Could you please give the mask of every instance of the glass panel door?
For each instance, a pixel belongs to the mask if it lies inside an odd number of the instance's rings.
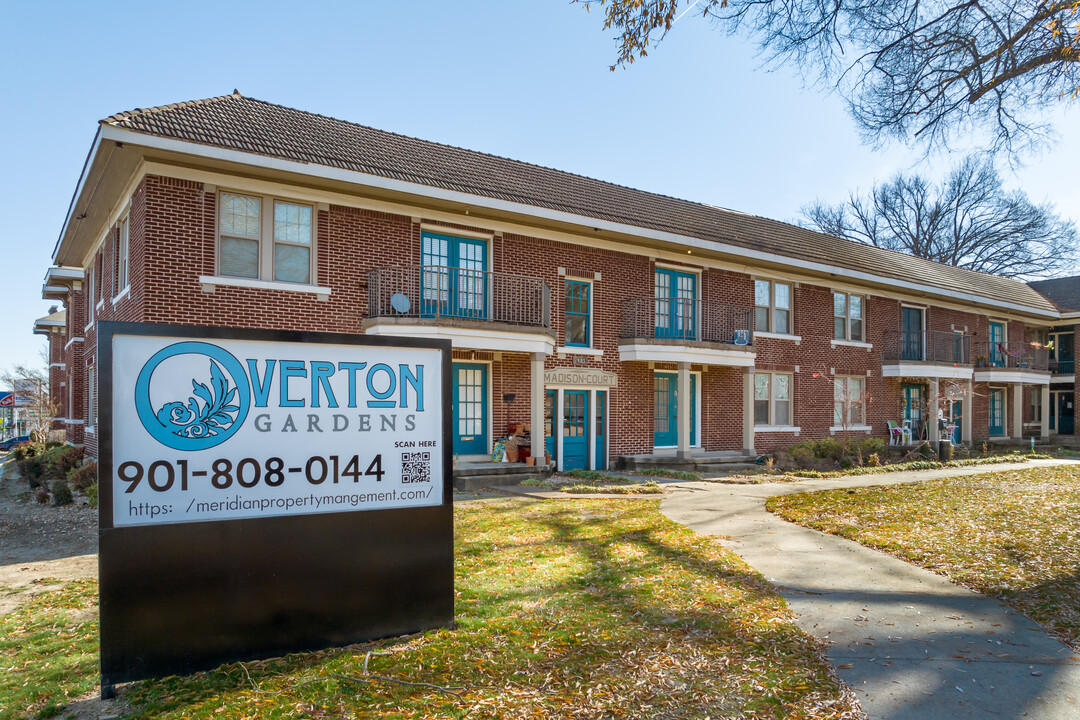
[[[584,469],[588,468],[588,392],[565,390],[563,394],[563,407],[562,430],[563,458],[561,466],[561,470]]]
[[[991,365],[994,367],[1002,367],[1006,365],[1004,348],[1003,344],[1005,340],[1005,329],[1003,323],[989,322],[989,333]]]
[[[676,395],[677,375],[673,373],[655,373],[654,378],[654,446],[658,447],[677,446]]]
[[[655,272],[654,288],[655,304],[655,337],[661,339],[674,338],[692,340],[697,338],[696,328],[697,312],[697,275],[658,268]]]
[[[903,385],[904,414],[903,419],[905,425],[910,428],[912,441],[917,441],[924,439],[926,418],[924,398],[925,388],[920,385]]]
[[[1004,414],[1005,400],[1005,391],[1001,388],[991,388],[989,391],[989,432],[990,436],[1005,436],[1005,418]]]
[[[485,241],[424,232],[422,236],[421,271],[421,315],[426,317],[445,316],[484,320],[487,316],[486,309],[487,288],[486,245]]]
[[[596,406],[593,420],[595,444],[595,469],[606,469],[606,413],[607,409],[606,398],[606,391],[596,391]]]
[[[453,449],[455,454],[486,454],[489,450],[487,435],[487,364],[452,363],[453,385]]]
[[[907,361],[914,361],[918,362],[924,360],[923,333],[923,312],[920,308],[901,307],[901,359]]]

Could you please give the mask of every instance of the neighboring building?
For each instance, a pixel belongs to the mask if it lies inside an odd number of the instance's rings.
[[[1050,433],[1060,435],[1075,435],[1075,331],[1080,322],[1080,275],[1062,278],[1032,282],[1028,284],[1054,303],[1060,311],[1060,322],[1048,328],[1048,340],[1050,344],[1051,396],[1049,407]]]
[[[937,407],[964,443],[1049,436],[1050,375],[1046,331],[1061,324],[1062,312],[1025,283],[925,261],[748,214],[667,197],[499,157],[424,141],[234,95],[117,114],[101,122],[46,275],[44,295],[66,303],[66,328],[52,348],[62,379],[68,439],[96,454],[96,321],[115,320],[449,338],[454,344],[454,452],[466,458],[489,454],[494,439],[516,423],[542,429],[560,467],[606,467],[622,456],[757,452],[845,432],[889,438],[888,422],[907,423],[914,435],[938,440]]]

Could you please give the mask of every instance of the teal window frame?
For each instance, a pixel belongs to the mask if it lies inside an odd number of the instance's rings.
[[[564,301],[564,338],[567,347],[591,347],[591,283],[587,281],[571,280],[565,280]],[[583,318],[584,326],[584,342],[576,342],[571,340],[570,331],[570,317],[577,318]]]

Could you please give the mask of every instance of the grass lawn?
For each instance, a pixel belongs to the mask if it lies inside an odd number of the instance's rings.
[[[179,718],[465,717],[474,718],[839,718],[860,716],[848,692],[832,678],[813,640],[796,628],[783,601],[757,573],[716,543],[661,517],[654,500],[586,500],[538,501],[508,499],[465,502],[456,507],[456,608],[458,628],[323,652],[221,667],[211,672],[133,684],[123,695],[134,717]],[[47,713],[92,688],[96,679],[96,619],[79,618],[73,611],[93,608],[93,583],[75,583],[40,597],[0,621],[0,719]],[[435,684],[445,689],[396,684],[376,677]]]
[[[860,542],[948,576],[953,581],[998,598],[1044,625],[1047,629],[1074,648],[1080,649],[1080,468],[1065,466],[992,473],[906,485],[803,493],[770,498],[767,508],[788,520]]]

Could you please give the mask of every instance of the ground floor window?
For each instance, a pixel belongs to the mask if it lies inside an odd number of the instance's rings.
[[[1032,422],[1041,422],[1043,409],[1042,402],[1042,392],[1040,387],[1032,387],[1029,391],[1029,415]]]
[[[788,374],[772,373],[756,373],[754,383],[754,419],[755,425],[775,426],[786,426],[791,424],[791,390],[792,376]]]
[[[834,388],[834,415],[833,422],[835,426],[850,427],[864,425],[866,417],[866,404],[865,377],[836,377],[833,382]]]

